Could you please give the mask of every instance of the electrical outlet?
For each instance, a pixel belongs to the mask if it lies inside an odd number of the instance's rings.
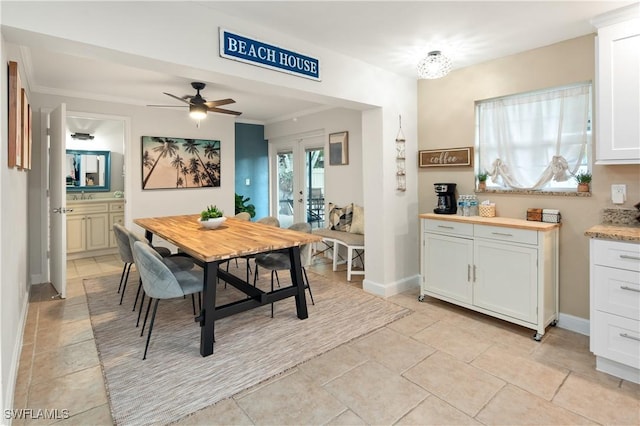
[[[626,200],[626,185],[624,184],[614,184],[612,185],[611,186],[611,195],[612,203],[615,204],[623,204]]]

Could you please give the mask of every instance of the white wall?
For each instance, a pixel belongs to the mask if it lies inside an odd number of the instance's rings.
[[[337,108],[317,113],[299,117],[295,120],[285,120],[265,125],[265,138],[270,142],[291,138],[304,133],[319,130],[325,135],[325,153],[329,151],[328,135],[335,132],[348,131],[349,147],[349,165],[332,166],[325,160],[325,181],[324,194],[326,202],[332,202],[338,205],[343,205],[353,202],[360,205],[364,205],[362,162],[362,126],[361,111],[341,108]]]
[[[14,388],[22,342],[22,336],[26,314],[29,282],[28,277],[28,227],[27,223],[28,211],[27,185],[30,173],[16,168],[8,168],[7,164],[8,130],[7,126],[8,118],[6,106],[0,110],[0,138],[2,142],[0,152],[0,186],[1,190],[0,205],[0,380],[1,384],[0,389],[0,423],[4,423],[4,410],[12,407]],[[7,61],[16,59],[7,50],[3,36],[0,41],[1,62],[0,85],[3,89],[0,101],[4,106],[8,105],[8,94],[6,89],[8,84]],[[24,81],[25,77],[22,73],[20,78]]]

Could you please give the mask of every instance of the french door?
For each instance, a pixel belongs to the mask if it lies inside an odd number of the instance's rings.
[[[279,219],[281,227],[287,227],[294,223],[301,222],[309,222],[313,228],[324,227],[325,206],[324,195],[324,136],[314,136],[305,138],[270,143],[269,152],[271,164],[271,173],[270,180],[272,188],[271,211]]]

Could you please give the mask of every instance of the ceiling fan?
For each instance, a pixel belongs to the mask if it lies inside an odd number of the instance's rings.
[[[241,112],[234,111],[217,107],[236,102],[232,99],[228,98],[214,101],[208,101],[200,95],[200,91],[205,88],[206,84],[201,82],[192,82],[191,86],[198,92],[194,95],[187,95],[180,97],[174,95],[166,92],[162,92],[166,95],[185,103],[189,106],[189,112],[191,117],[198,120],[205,118],[208,111],[234,115],[240,115]],[[147,105],[153,107],[174,107],[177,105]]]

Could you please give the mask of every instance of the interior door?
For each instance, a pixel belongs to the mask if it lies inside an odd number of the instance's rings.
[[[66,189],[64,168],[66,157],[66,140],[65,133],[66,111],[66,104],[62,104],[50,113],[49,124],[50,131],[49,142],[49,172],[50,242],[49,246],[50,254],[50,281],[62,298],[66,298]]]

